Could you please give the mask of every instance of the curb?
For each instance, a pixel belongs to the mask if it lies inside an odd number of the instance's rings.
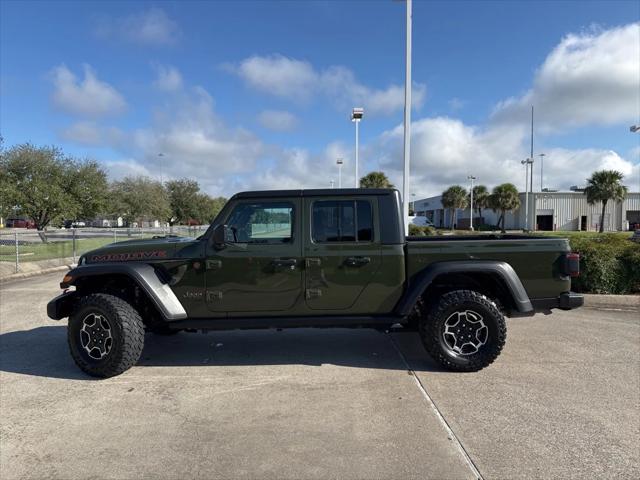
[[[0,277],[0,284],[4,284],[16,280],[23,279],[45,274],[57,272],[66,271],[72,269],[74,265],[61,265],[63,266],[51,267],[29,272],[12,274],[4,277]]]
[[[625,309],[640,310],[640,295],[616,295],[594,294],[584,294],[584,306],[588,308],[595,308],[604,307],[620,309]]]

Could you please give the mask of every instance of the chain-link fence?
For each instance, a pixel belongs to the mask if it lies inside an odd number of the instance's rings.
[[[40,231],[24,229],[14,229],[0,230],[0,270],[5,273],[17,273],[22,271],[21,266],[33,262],[41,262],[43,267],[51,267],[76,263],[79,256],[86,252],[112,243],[170,235],[186,237],[196,237],[204,233],[209,226],[178,226],[162,228],[125,228],[109,229],[105,228],[67,229]]]

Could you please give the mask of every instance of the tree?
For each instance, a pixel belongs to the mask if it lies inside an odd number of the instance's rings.
[[[488,207],[488,202],[489,192],[486,186],[482,185],[477,185],[473,187],[473,206],[477,211],[479,217],[482,217],[482,209]],[[470,204],[470,195],[468,195],[468,201]]]
[[[442,193],[441,199],[443,207],[449,209],[451,213],[451,230],[454,229],[456,209],[463,209],[467,207],[467,192],[465,188],[459,185],[455,185],[450,187]]]
[[[202,193],[197,195],[197,207],[196,214],[193,218],[201,224],[210,224],[227,202],[227,199],[223,197],[217,197],[213,198],[206,194]]]
[[[367,174],[360,179],[360,188],[394,188],[394,186],[383,172],[378,171],[374,171]]]
[[[604,222],[606,206],[609,200],[616,202],[620,202],[624,200],[627,192],[627,188],[621,184],[624,175],[621,172],[613,170],[603,170],[594,172],[587,181],[588,185],[584,192],[587,196],[588,203],[592,205],[598,202],[602,202],[602,208],[600,220],[599,231],[601,234],[604,230]]]
[[[512,211],[520,207],[520,201],[517,188],[512,183],[505,183],[494,187],[492,192],[487,201],[487,206],[495,212],[500,211],[501,213],[498,221],[498,225],[501,226],[501,231],[505,234],[505,215],[507,211]]]
[[[170,213],[168,217],[168,222],[171,227],[176,223],[183,223],[196,217],[198,213],[198,204],[200,200],[198,195],[200,188],[197,181],[186,179],[167,181],[165,185],[167,191],[170,208]]]
[[[111,189],[111,196],[113,199],[113,215],[122,216],[128,224],[143,220],[155,220],[168,218],[170,211],[170,206],[167,193],[165,189],[160,182],[151,179],[147,177],[140,176],[136,177],[125,177],[123,180],[113,183]]]
[[[92,216],[101,209],[107,187],[106,174],[95,162],[81,162],[65,156],[60,149],[53,147],[39,147],[29,144],[20,144],[0,153],[0,182],[2,186],[2,204],[18,207],[21,212],[32,219],[37,229],[42,230],[53,221],[65,218],[76,218],[80,215]]]
[[[76,163],[69,175],[68,188],[70,193],[77,202],[77,207],[75,210],[75,215],[67,215],[67,218],[91,219],[95,218],[98,214],[103,213],[106,207],[109,188],[105,171],[100,168],[97,162],[93,161],[87,161],[83,163]]]

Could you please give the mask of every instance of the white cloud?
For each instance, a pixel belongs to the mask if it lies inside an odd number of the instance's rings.
[[[536,73],[532,88],[521,97],[512,97],[498,104],[493,116],[496,121],[511,122],[528,122],[530,105],[534,105],[536,112],[536,123],[546,131],[588,125],[609,125],[637,121],[640,113],[640,22],[603,31],[592,30],[585,33],[568,35],[552,50]]]
[[[257,118],[259,123],[264,127],[271,130],[282,132],[290,131],[294,129],[298,121],[295,115],[286,111],[270,110],[266,110],[259,113]]]
[[[221,189],[228,193],[229,186],[233,184],[229,177],[236,175],[247,174],[256,168],[258,159],[269,158],[269,147],[265,146],[256,136],[244,129],[228,127],[215,113],[213,99],[203,88],[197,87],[176,98],[163,109],[157,112],[152,126],[134,131],[131,135],[126,150],[129,156],[135,158],[156,177],[175,178],[186,176],[196,179],[206,188],[215,194]]]
[[[262,92],[301,103],[309,102],[318,95],[323,95],[335,104],[337,108],[345,109],[357,104],[364,107],[368,113],[385,115],[404,109],[404,86],[393,84],[384,89],[376,89],[361,84],[350,69],[342,66],[331,66],[323,70],[317,70],[308,62],[279,55],[255,56],[247,58],[236,65],[225,65],[225,69],[239,75],[248,86]],[[418,108],[424,103],[426,96],[426,88],[424,84],[413,82],[412,106]]]
[[[226,69],[237,74],[252,88],[276,96],[301,101],[308,101],[314,94],[314,90],[317,86],[318,76],[311,64],[305,61],[287,58],[281,55],[272,55],[270,56],[252,56],[242,61],[237,65],[226,65]]]
[[[178,69],[172,66],[167,66],[159,65],[156,67],[157,73],[157,77],[154,83],[155,87],[160,90],[169,92],[181,90],[183,85],[182,75]]]
[[[103,17],[98,20],[98,24],[96,29],[96,33],[99,37],[120,40],[124,40],[142,45],[159,46],[171,45],[177,43],[181,35],[181,30],[177,23],[168,16],[164,10],[157,8],[152,8],[146,11],[115,19],[108,17]]]
[[[84,80],[79,80],[64,64],[54,68],[52,74],[54,89],[52,100],[57,107],[67,112],[81,116],[94,117],[117,114],[125,110],[126,104],[123,96],[113,87],[107,83],[99,80],[91,67],[85,63],[83,67],[84,73]]]
[[[107,161],[103,163],[108,175],[111,180],[120,180],[126,177],[135,177],[140,176],[153,177],[155,176],[151,171],[136,160],[134,159],[129,158],[125,159]]]
[[[495,125],[483,128],[466,125],[460,120],[444,117],[422,119],[412,123],[411,192],[423,197],[437,195],[453,183],[467,186],[467,175],[472,174],[478,178],[478,182],[491,187],[504,182],[514,183],[519,189],[524,190],[525,172],[520,161],[527,156],[526,146],[527,134],[526,128],[517,126]],[[594,171],[601,169],[615,169],[625,174],[627,181],[632,182],[633,164],[614,151],[599,149],[579,149],[547,148],[544,163],[545,187],[567,190],[571,185],[584,185],[588,176]],[[393,182],[400,186],[402,170],[402,125],[382,134],[377,143],[370,145],[365,155],[379,155],[384,170],[388,171]],[[537,157],[534,166],[534,189],[538,189],[540,184],[540,165]]]
[[[125,140],[125,134],[119,129],[113,126],[103,127],[92,121],[81,121],[73,124],[61,131],[61,137],[69,141],[83,145],[90,146],[98,146],[105,145],[116,146]]]

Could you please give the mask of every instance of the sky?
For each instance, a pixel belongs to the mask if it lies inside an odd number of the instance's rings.
[[[113,180],[143,174],[160,180],[194,178],[208,194],[228,196],[243,189],[322,188],[338,182],[337,158],[343,158],[342,186],[354,185],[355,129],[349,118],[352,106],[366,110],[360,126],[360,174],[382,169],[395,185],[402,186],[405,53],[405,3],[394,1],[268,1],[46,2],[1,0],[0,5],[0,131],[6,147],[22,143],[59,146],[68,156],[97,160]],[[584,184],[593,171],[603,168],[620,170],[632,191],[640,189],[640,133],[630,133],[629,126],[640,123],[640,1],[452,1],[413,1],[413,89],[410,193],[418,198],[436,195],[451,184],[467,185],[469,174],[490,188],[507,180],[524,190],[525,172],[520,162],[530,155],[530,108],[534,105],[534,187],[540,189],[540,154],[544,153],[544,187],[558,189]]]

